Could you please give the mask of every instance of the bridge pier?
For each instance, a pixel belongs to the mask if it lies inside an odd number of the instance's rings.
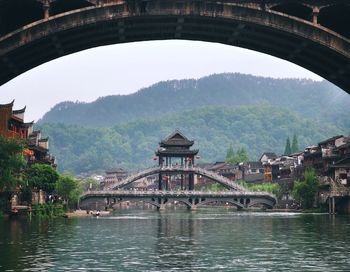
[[[50,16],[49,12],[50,8],[50,4],[49,0],[45,0],[43,3],[44,17],[44,19],[48,19]]]
[[[161,206],[157,206],[157,210],[160,211],[166,210],[165,209],[165,205],[163,204],[159,205]]]
[[[335,214],[336,212],[336,208],[335,197],[333,196],[334,197],[329,197],[328,203],[329,205],[329,214]]]
[[[312,13],[312,20],[313,24],[318,24],[319,9],[318,7],[314,7]]]

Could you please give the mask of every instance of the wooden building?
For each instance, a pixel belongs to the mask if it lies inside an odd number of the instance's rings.
[[[177,130],[170,135],[159,143],[160,147],[158,149],[155,154],[158,158],[158,163],[160,167],[180,167],[189,168],[195,165],[195,159],[199,151],[198,149],[191,149],[195,141],[190,140],[179,131]],[[182,189],[194,190],[194,174],[189,172],[186,176],[182,174],[180,177],[180,185]],[[167,191],[169,188],[169,184],[172,179],[172,175],[159,173],[159,178],[158,189],[162,191],[164,187]]]
[[[0,104],[0,135],[1,135],[7,138],[14,138],[26,140],[27,146],[23,151],[24,156],[27,161],[29,165],[36,163],[49,164],[56,168],[55,157],[49,154],[49,138],[41,138],[41,133],[39,130],[33,131],[34,122],[26,123],[24,121],[24,116],[26,108],[25,106],[23,109],[17,110],[13,110],[14,100],[8,104]]]
[[[113,168],[113,169],[106,171],[106,175],[104,179],[101,183],[101,189],[110,189],[112,185],[127,178],[128,174],[128,172],[122,168],[118,167]]]

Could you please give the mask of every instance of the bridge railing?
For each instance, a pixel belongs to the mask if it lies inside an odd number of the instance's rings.
[[[193,172],[205,176],[226,186],[232,189],[240,191],[249,191],[248,189],[225,177],[214,172],[203,169],[199,167],[193,166],[170,165],[168,166],[159,166],[148,168],[142,171],[132,175],[123,180],[112,185],[111,188],[113,189],[124,186],[137,180],[150,175],[155,174],[159,172],[165,172],[167,171],[172,172],[176,171]]]
[[[175,190],[169,191],[162,191],[154,190],[148,191],[126,190],[105,190],[103,191],[92,191],[86,192],[81,195],[81,198],[85,198],[90,196],[101,197],[114,197],[123,196],[140,197],[144,196],[150,197],[165,196],[172,197],[170,196],[179,197],[195,197],[193,196],[202,197],[263,197],[267,197],[273,199],[277,199],[273,194],[265,192],[239,191],[218,191],[220,192],[208,191],[205,192],[201,191],[173,191]]]

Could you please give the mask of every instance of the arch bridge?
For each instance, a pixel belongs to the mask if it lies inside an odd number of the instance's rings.
[[[160,166],[147,169],[133,175],[111,186],[111,190],[101,191],[88,191],[81,196],[81,202],[80,207],[91,209],[98,205],[103,207],[106,206],[112,206],[117,203],[125,201],[141,201],[149,203],[158,208],[163,208],[165,204],[176,201],[184,204],[189,208],[194,208],[198,206],[208,204],[214,202],[220,202],[229,203],[235,206],[239,209],[255,206],[263,206],[271,209],[277,202],[276,197],[272,194],[265,192],[253,192],[240,185],[235,182],[213,172],[194,166],[189,167],[179,166]],[[166,190],[139,191],[133,190],[124,190],[121,188],[148,176],[159,174],[186,174],[190,173],[204,176],[225,186],[230,190],[222,192],[207,192],[187,190],[170,191]]]
[[[277,201],[274,195],[264,192],[248,192],[236,191],[214,192],[182,191],[138,191],[116,190],[108,190],[106,191],[90,191],[83,194],[80,199],[80,207],[87,209],[95,209],[98,204],[103,207],[107,206],[111,206],[124,201],[142,201],[151,204],[159,209],[163,209],[165,204],[176,201],[186,205],[189,209],[195,209],[197,206],[204,205],[215,202],[220,202],[229,203],[239,209],[248,208],[256,206],[262,206],[268,208],[273,208]]]
[[[149,40],[183,39],[213,42],[242,47],[269,54],[292,62],[312,71],[337,85],[350,93],[350,12],[350,5],[348,0],[179,0],[0,0],[0,85],[34,67],[59,57],[86,49],[104,45]]]
[[[114,184],[110,187],[112,190],[121,188],[126,186],[136,181],[146,177],[161,173],[164,174],[181,174],[190,173],[200,175],[208,178],[220,184],[229,189],[235,190],[244,192],[248,190],[244,187],[229,179],[222,176],[211,171],[208,171],[202,168],[194,166],[185,167],[183,166],[156,166],[158,167],[149,168],[128,177]]]

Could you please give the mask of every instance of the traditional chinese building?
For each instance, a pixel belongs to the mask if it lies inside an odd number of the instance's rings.
[[[166,138],[159,143],[160,147],[155,153],[158,158],[158,162],[160,167],[180,167],[189,168],[195,165],[195,156],[198,154],[199,150],[197,149],[192,150],[191,147],[193,146],[194,142],[183,135],[180,131],[176,130],[176,131]],[[180,185],[182,189],[194,190],[194,174],[190,172],[186,175],[182,174],[180,177]],[[171,175],[160,172],[159,175],[159,180],[158,189],[161,190],[164,188],[167,190],[169,189],[169,183],[171,180]]]
[[[124,179],[128,176],[128,172],[124,170],[125,169],[118,167],[116,167],[108,171],[106,171],[106,175],[104,179],[101,183],[102,190],[103,189],[110,189],[110,186]]]
[[[43,163],[53,165],[51,166],[56,167],[55,157],[51,156],[49,153],[49,143],[48,138],[41,138],[41,131],[33,131],[34,122],[26,123],[24,121],[24,116],[26,108],[25,106],[23,109],[17,110],[13,110],[14,100],[8,104],[0,104],[0,135],[7,138],[11,138],[24,139],[27,144],[27,148],[24,149],[23,152],[25,158],[28,162],[28,164],[39,163]]]
[[[25,108],[18,110],[13,110],[14,99],[11,103],[7,104],[0,104],[0,135],[1,135],[7,138],[21,138],[26,139],[27,137],[32,131],[33,122],[31,123],[24,123],[24,116]]]
[[[217,162],[213,163],[205,163],[197,165],[198,166],[206,170],[214,172],[227,178],[233,181],[240,180],[242,179],[242,172],[237,164],[232,164],[224,162]],[[197,183],[200,184],[204,185],[205,184],[212,183],[212,180],[208,178],[201,176],[197,176]],[[196,178],[195,181],[196,183]]]

